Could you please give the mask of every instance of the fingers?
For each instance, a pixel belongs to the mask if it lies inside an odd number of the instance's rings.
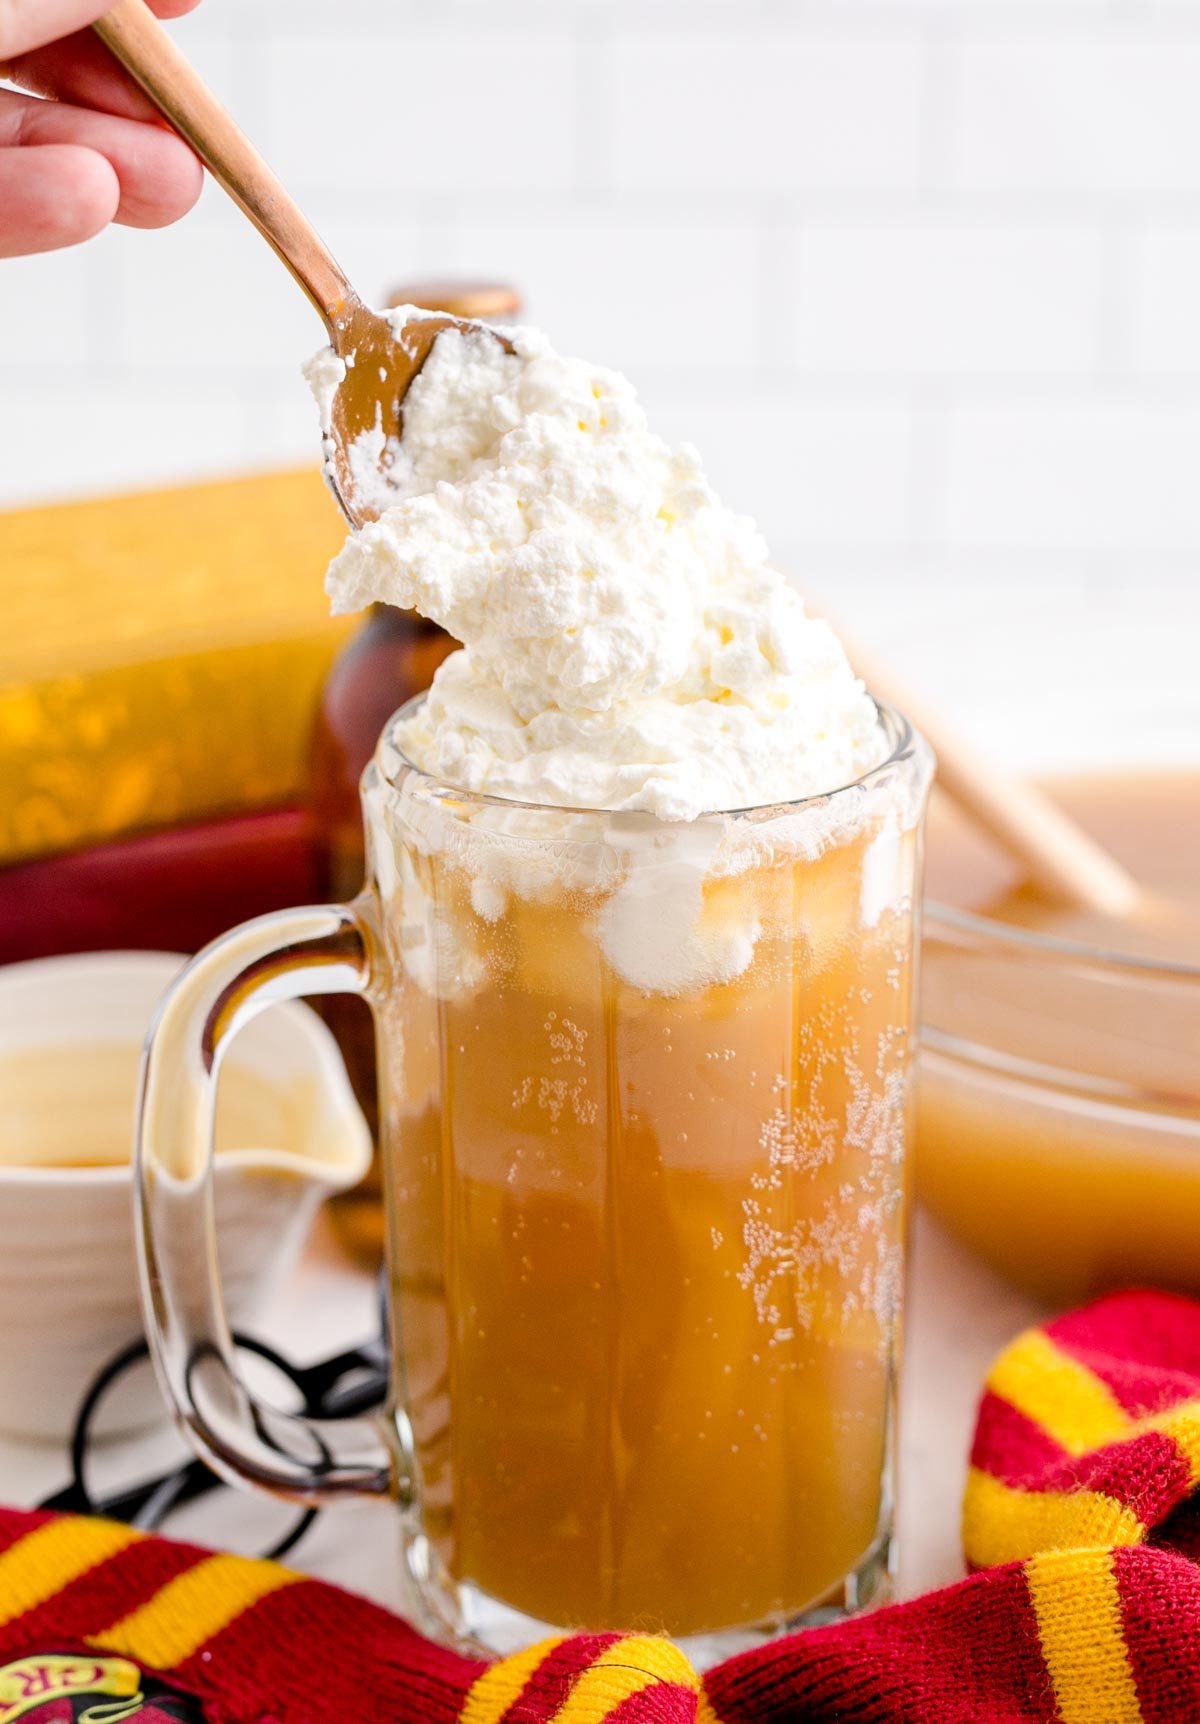
[[[107,8],[106,0],[0,0],[0,63],[82,28],[89,24]]]
[[[92,150],[75,145],[47,145],[0,149],[0,256],[24,255],[76,244],[94,236],[115,217],[121,194],[117,173],[106,159]]]
[[[84,32],[11,60],[5,72],[13,83],[41,97],[53,98],[116,115],[162,123],[158,110],[113,57],[101,41],[90,32]]]
[[[18,145],[35,154],[44,147],[67,147],[78,154],[92,153],[100,159],[119,188],[116,204],[97,226],[110,219],[135,227],[159,227],[175,220],[193,206],[202,186],[201,164],[172,132],[139,121],[0,91],[0,147]],[[90,165],[79,199],[68,198],[66,222],[83,226],[89,211],[95,211],[98,169]],[[3,226],[7,229],[11,217],[6,199],[0,197]],[[69,239],[50,239],[49,245],[75,243]],[[52,229],[55,218],[52,212],[46,218]],[[19,173],[19,159],[9,173]],[[53,163],[42,171],[54,173]]]
[[[69,100],[31,100],[0,89],[0,257],[70,246],[88,239],[113,220],[137,227],[159,227],[185,213],[197,199],[202,181],[199,164],[183,144],[165,128],[157,112],[86,27],[108,7],[112,0],[0,0],[0,74],[41,94]],[[192,10],[199,0],[150,0],[159,17],[175,17]]]
[[[112,4],[112,0],[0,0],[0,64],[86,27]],[[197,0],[152,0],[152,9],[162,17],[175,17],[191,9]]]
[[[84,30],[11,58],[2,70],[12,82],[43,97],[52,97],[128,117],[161,121],[157,110],[91,30]],[[154,0],[153,10],[161,17],[176,17],[194,9],[199,0]]]

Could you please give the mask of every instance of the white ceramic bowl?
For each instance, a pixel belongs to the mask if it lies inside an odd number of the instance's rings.
[[[70,1430],[83,1392],[102,1364],[142,1333],[133,1238],[132,1178],[130,1165],[64,1166],[9,1165],[18,1146],[0,1142],[0,1429],[23,1436],[60,1437]],[[258,1308],[294,1262],[322,1199],[359,1181],[370,1163],[371,1143],[333,1037],[315,1013],[303,1005],[274,1005],[239,1034],[228,1060],[285,1091],[302,1085],[303,1107],[280,1107],[274,1130],[267,1107],[262,1142],[233,1143],[217,1156],[215,1181],[220,1260],[231,1325],[250,1328]],[[62,1096],[70,1091],[69,1048],[118,1040],[139,1048],[159,997],[185,960],[173,953],[86,953],[0,968],[0,1060],[16,1050],[63,1048]],[[138,1392],[122,1398],[119,1430],[134,1430],[163,1415],[147,1379]],[[62,1101],[64,1139],[69,1139],[69,1103]],[[0,1134],[5,1131],[3,1093],[0,1089]],[[61,1159],[72,1159],[68,1140]]]

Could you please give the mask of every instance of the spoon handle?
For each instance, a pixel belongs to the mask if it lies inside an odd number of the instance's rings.
[[[976,825],[1023,865],[1030,878],[1055,902],[1109,916],[1133,916],[1146,901],[1146,893],[1125,868],[1034,784],[1002,773],[994,763],[981,757],[949,722],[896,680],[889,666],[846,637],[839,625],[838,630],[853,668],[870,689],[903,712],[931,744],[937,759],[937,784]]]
[[[112,8],[93,23],[94,30],[272,246],[323,318],[332,337],[359,298],[311,224],[255,149],[142,0],[118,0]]]

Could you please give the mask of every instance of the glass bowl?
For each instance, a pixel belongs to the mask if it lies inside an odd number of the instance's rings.
[[[925,906],[922,990],[922,1048],[916,1160],[918,1196],[938,1221],[1019,1286],[1054,1303],[1072,1302],[1116,1285],[1152,1284],[1200,1294],[1200,954],[1194,941],[1175,957],[1169,930],[1150,959],[1112,949],[1101,939],[1050,933],[935,900]],[[1188,830],[1200,812],[1200,772],[1191,803],[1151,841],[1145,824],[1130,826],[1126,850],[1160,844],[1160,878],[1195,884],[1197,863]],[[1121,827],[1115,803],[1111,818],[1116,836]]]

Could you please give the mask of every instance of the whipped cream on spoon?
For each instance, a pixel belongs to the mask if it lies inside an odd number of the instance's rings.
[[[694,449],[672,449],[654,434],[630,384],[610,370],[558,355],[538,331],[513,329],[507,351],[480,337],[452,332],[439,340],[411,396],[380,519],[352,539],[331,566],[327,584],[336,609],[354,610],[377,598],[433,616],[466,645],[440,668],[426,704],[401,722],[396,740],[426,772],[473,791],[574,807],[640,809],[684,821],[708,810],[816,795],[851,781],[875,763],[880,738],[865,685],[909,715],[935,747],[942,788],[1025,866],[1050,899],[1122,918],[1147,910],[1152,900],[1121,866],[1039,792],[977,757],[956,730],[897,687],[889,669],[840,641],[773,568],[753,525],[724,506],[708,484]],[[320,355],[309,378],[319,385]]]
[[[767,547],[751,522],[725,505],[708,482],[697,450],[657,436],[631,383],[609,368],[559,354],[539,330],[512,328],[507,351],[479,332],[444,331],[410,394],[381,518],[353,535],[330,568],[327,585],[336,610],[355,610],[374,600],[421,611],[465,645],[439,668],[427,700],[395,733],[404,754],[433,778],[471,792],[562,808],[643,812],[678,823],[707,812],[792,801],[837,790],[876,765],[886,744],[876,710],[828,625],[807,615],[797,591],[769,565]],[[319,355],[308,373],[319,395],[327,358]]]
[[[326,478],[348,522],[355,528],[378,517],[388,466],[400,435],[403,402],[440,331],[453,325],[483,329],[448,316],[424,317],[412,323],[397,322],[368,308],[297,205],[142,0],[121,0],[91,26],[280,256],[325,323],[333,353],[324,438]]]

